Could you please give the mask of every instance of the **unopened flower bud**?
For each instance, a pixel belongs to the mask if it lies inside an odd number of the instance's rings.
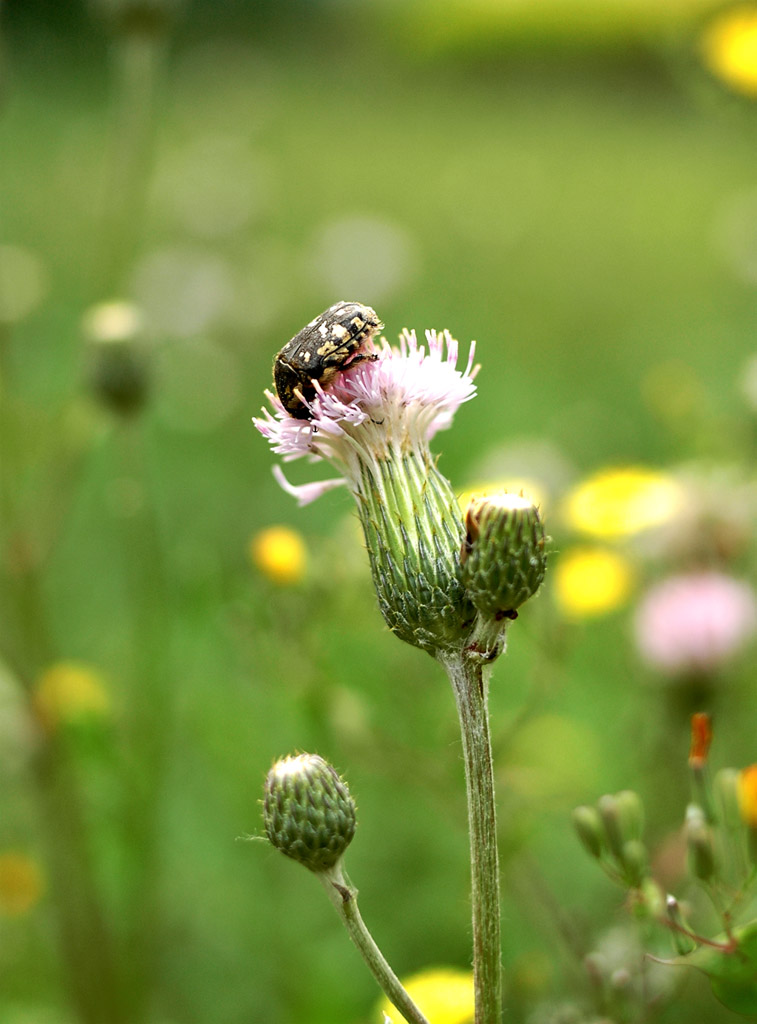
[[[604,847],[604,841],[601,822],[598,813],[594,807],[583,805],[575,808],[572,814],[572,819],[575,830],[584,847],[591,856],[598,859],[601,855]]]
[[[663,911],[664,903],[664,893],[656,881],[647,875],[643,880],[640,886],[640,891],[644,904],[647,909],[647,916],[651,919],[659,919]]]
[[[717,805],[720,817],[725,827],[732,830],[739,829],[742,823],[741,811],[740,772],[733,768],[724,768],[717,771],[714,777],[713,788],[717,801]]]
[[[615,795],[616,804],[622,835],[624,842],[640,840],[642,835],[644,815],[643,807],[640,797],[634,790],[623,790]]]
[[[668,895],[666,901],[666,915],[671,924],[671,930],[674,946],[678,955],[686,955],[696,949],[696,944],[690,936],[690,930],[685,920],[678,900],[673,895]]]
[[[686,812],[686,834],[689,868],[696,877],[705,882],[711,879],[715,872],[716,863],[713,839],[711,830],[707,824],[704,813],[698,805],[690,804]]]
[[[700,764],[706,763],[713,735],[711,716],[703,711],[691,715],[691,740],[689,758],[689,765],[693,768]]]
[[[466,537],[461,554],[461,579],[473,603],[483,615],[499,620],[515,617],[516,610],[537,592],[543,580],[546,568],[545,533],[537,507],[528,499],[520,495],[502,493],[488,497],[473,498],[465,514]]]
[[[604,829],[606,842],[609,849],[618,862],[622,863],[624,839],[617,799],[614,795],[607,794],[600,797],[597,806]]]
[[[354,835],[356,824],[355,805],[347,786],[333,767],[316,754],[303,754],[281,759],[269,770],[264,789],[263,814],[266,833],[270,842],[283,853],[317,873],[328,871],[338,864]]]
[[[648,857],[646,847],[640,840],[634,839],[624,842],[622,853],[622,863],[628,885],[633,888],[639,888],[648,872]]]
[[[692,801],[702,808],[708,823],[713,824],[716,819],[709,769],[707,760],[713,734],[710,714],[702,712],[691,715],[691,742],[688,763],[692,789]]]
[[[91,389],[104,406],[121,415],[132,415],[140,411],[145,403],[149,388],[149,367],[142,337],[142,319],[138,309],[129,302],[107,302],[98,305],[89,310],[84,319],[84,327],[89,349],[89,378]]]

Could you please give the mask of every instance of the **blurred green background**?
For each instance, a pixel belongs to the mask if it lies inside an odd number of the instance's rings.
[[[358,1024],[372,1019],[377,991],[312,877],[264,845],[239,840],[260,832],[261,781],[276,756],[316,750],[344,772],[359,805],[359,829],[347,860],[365,918],[397,973],[470,962],[470,932],[464,790],[454,705],[442,672],[428,656],[396,641],[381,623],[348,495],[335,491],[303,511],[272,480],[273,457],[249,420],[261,407],[274,353],[312,317],[338,299],[359,299],[377,308],[390,340],[403,328],[448,328],[464,344],[477,339],[478,395],[433,444],[456,490],[506,476],[539,480],[556,555],[571,542],[559,512],[561,494],[584,474],[608,464],[749,463],[754,425],[739,383],[756,342],[757,194],[753,97],[709,71],[700,46],[714,4],[474,2],[232,3],[105,0],[100,4],[13,3],[2,9],[0,312],[4,574],[0,696],[0,850],[17,856],[0,887],[0,1024],[251,1024]],[[557,1022],[548,1006],[563,1000],[600,1014],[581,962],[607,927],[624,925],[620,896],[583,855],[569,827],[572,806],[628,785],[657,800],[649,814],[656,842],[679,823],[686,797],[687,722],[681,707],[641,669],[630,638],[628,607],[591,622],[565,622],[546,581],[543,597],[523,612],[493,677],[492,708],[499,787],[509,1021]],[[742,664],[718,699],[717,759],[738,766],[756,758],[748,666]],[[273,523],[302,533],[308,565],[290,586],[272,578],[250,556],[250,540]],[[693,972],[659,1020],[729,1020]],[[125,345],[102,342],[101,302],[127,302],[138,329]],[[45,672],[73,664],[74,689],[56,691]],[[299,483],[329,472],[298,464],[286,470]],[[612,1020],[643,1020],[632,1002]]]

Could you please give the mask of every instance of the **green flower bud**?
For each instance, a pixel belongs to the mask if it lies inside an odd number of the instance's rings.
[[[465,514],[466,536],[461,555],[461,580],[474,605],[483,615],[500,621],[516,617],[517,609],[537,592],[544,578],[546,566],[545,535],[537,507],[528,499],[519,495],[503,493],[488,497],[473,498]]]
[[[355,805],[347,786],[333,767],[316,754],[303,754],[278,760],[270,770],[265,781],[263,805],[264,825],[269,842],[283,853],[317,873],[329,871],[339,862],[354,835],[356,824]]]
[[[689,868],[694,876],[705,882],[711,879],[715,872],[716,862],[712,832],[707,823],[703,810],[695,804],[690,804],[686,812],[686,836]]]
[[[668,895],[666,899],[666,915],[672,926],[671,931],[674,947],[677,953],[682,956],[691,953],[696,947],[696,943],[690,936],[690,929],[684,918],[679,902],[674,896]]]
[[[734,830],[741,828],[742,822],[740,804],[739,781],[739,771],[733,768],[722,768],[715,774],[713,786],[722,821],[726,828]]]
[[[662,915],[665,901],[664,893],[656,881],[648,876],[643,879],[639,888],[644,905],[647,910],[647,918],[658,919]]]
[[[358,505],[380,609],[389,628],[401,639],[434,655],[462,649],[476,614],[458,578],[462,525],[457,504],[449,482],[437,469],[430,456],[411,453],[402,457],[394,456],[376,461],[369,471],[363,471],[358,499]]]
[[[627,883],[631,888],[639,888],[648,873],[648,857],[645,845],[640,840],[632,839],[623,844],[622,855],[622,861]]]
[[[578,836],[585,848],[591,856],[597,859],[601,856],[605,844],[600,817],[595,808],[583,805],[575,808],[572,814],[573,825]]]
[[[616,794],[615,799],[623,839],[627,841],[640,840],[642,835],[644,814],[641,800],[637,793],[631,790],[624,790]]]
[[[624,839],[617,797],[609,793],[600,798],[597,804],[600,817],[604,828],[607,845],[614,858],[621,864],[623,863],[623,851]]]
[[[89,381],[91,389],[100,402],[115,413],[126,416],[136,414],[143,408],[148,395],[150,383],[149,365],[142,337],[142,319],[137,307],[125,302],[107,302],[98,305],[89,310],[84,319],[84,327],[88,340]]]

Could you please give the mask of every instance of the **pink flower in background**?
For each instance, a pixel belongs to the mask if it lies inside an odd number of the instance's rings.
[[[700,572],[668,578],[650,589],[638,608],[635,620],[636,640],[642,656],[652,666],[670,675],[712,671],[745,646],[757,630],[757,597],[749,584],[717,572]]]

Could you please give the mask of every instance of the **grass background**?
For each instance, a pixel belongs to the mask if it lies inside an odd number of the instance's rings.
[[[135,900],[148,923],[135,931],[148,962],[132,1021],[345,1024],[369,1019],[375,989],[311,877],[264,846],[236,840],[258,830],[261,780],[275,756],[314,749],[344,771],[358,800],[361,823],[348,859],[365,917],[398,973],[469,961],[468,869],[462,779],[453,703],[434,661],[390,637],[380,620],[347,496],[334,492],[303,512],[274,484],[268,448],[252,428],[276,349],[319,311],[342,297],[375,305],[393,337],[403,326],[448,328],[463,342],[478,340],[479,395],[434,444],[456,489],[523,464],[546,479],[555,497],[582,474],[602,465],[707,459],[726,464],[744,455],[750,431],[736,385],[754,345],[756,208],[753,111],[709,80],[695,57],[696,20],[597,41],[548,14],[531,32],[510,39],[500,11],[455,38],[467,15],[377,5],[213,10],[189,6],[170,35],[156,91],[153,146],[132,244],[107,281],[114,125],[119,125],[113,73],[123,41],[78,11],[68,21],[44,8],[6,14],[2,133],[2,242],[31,252],[42,283],[39,303],[18,323],[4,325],[4,397],[13,411],[4,446],[11,501],[5,542],[12,555],[20,526],[44,553],[34,564],[34,610],[11,564],[6,581],[8,692],[15,694],[52,660],[79,659],[103,673],[113,707],[109,720],[72,731],[63,745],[87,828],[85,846],[117,945]],[[628,785],[656,797],[651,824],[676,826],[685,798],[686,724],[655,687],[644,686],[624,614],[576,627],[559,621],[546,585],[546,595],[513,626],[509,652],[495,670],[492,697],[503,851],[505,961],[513,1021],[565,990],[588,999],[580,958],[603,928],[622,920],[620,899],[578,849],[568,821],[573,804]],[[0,1023],[74,1021],[53,884],[33,912],[0,925]],[[82,316],[95,302],[124,296],[140,303],[147,318],[153,383],[140,421],[120,424],[89,397]],[[0,845],[24,849],[47,864],[35,750],[9,763],[0,792]],[[247,555],[249,537],[272,523],[288,523],[305,535],[311,560],[304,584],[283,590],[256,572]],[[747,668],[721,700],[718,723],[719,763],[745,763],[755,757]],[[660,1019],[685,1020],[705,997],[709,1021],[726,1019],[697,977],[685,978],[683,992]],[[570,542],[557,515],[549,524],[557,551]],[[298,482],[320,472],[304,465],[290,468]],[[135,874],[143,839],[152,853]]]

